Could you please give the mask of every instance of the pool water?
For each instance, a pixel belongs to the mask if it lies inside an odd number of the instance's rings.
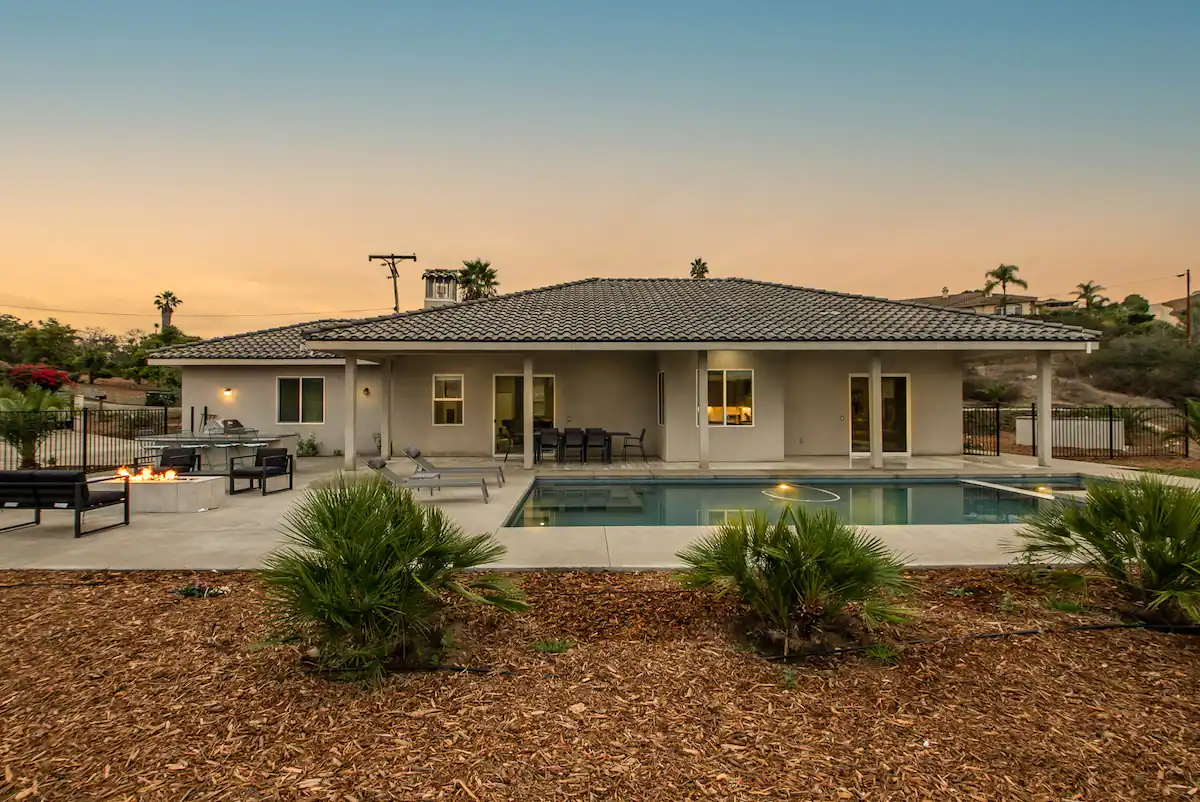
[[[581,480],[537,479],[505,524],[511,527],[562,526],[708,526],[737,518],[742,511],[760,510],[775,521],[789,504],[813,510],[831,507],[844,520],[857,525],[931,525],[1015,523],[1052,501],[1003,489],[977,485],[955,479],[913,480],[794,479],[757,477],[678,480]],[[1045,492],[1082,489],[1080,477],[1060,477],[1035,480],[978,477],[989,484]]]

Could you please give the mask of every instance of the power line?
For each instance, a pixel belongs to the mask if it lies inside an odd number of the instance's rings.
[[[361,313],[382,313],[388,310],[380,308],[371,308],[367,309],[303,311],[267,313],[239,313],[197,314],[189,312],[182,313],[176,310],[175,316],[187,318],[253,318],[279,316],[294,316],[352,314]],[[92,315],[134,317],[153,317],[157,314],[153,312],[138,313],[51,308],[0,303],[0,308],[15,309],[26,311]]]

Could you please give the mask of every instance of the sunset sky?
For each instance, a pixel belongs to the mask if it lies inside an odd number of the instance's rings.
[[[420,306],[419,271],[482,256],[498,269],[504,291],[593,276],[684,276],[693,257],[704,257],[716,276],[740,276],[896,298],[977,287],[997,263],[1016,263],[1036,294],[1064,296],[1080,280],[1099,280],[1117,298],[1136,291],[1155,301],[1183,295],[1176,273],[1200,266],[1200,5],[1196,0],[710,2],[703,0],[348,2],[0,2],[0,312],[122,331],[155,323],[152,295],[168,288],[185,300],[175,321],[190,334],[215,335],[334,315],[383,313],[391,308],[391,286],[369,252],[418,253],[401,288],[402,307]]]

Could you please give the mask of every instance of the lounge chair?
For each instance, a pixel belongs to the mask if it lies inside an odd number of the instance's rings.
[[[445,476],[423,472],[407,478],[400,476],[387,467],[387,461],[379,456],[366,461],[367,466],[395,486],[418,490],[422,488],[428,488],[432,496],[434,490],[449,487],[477,487],[481,489],[484,501],[488,504],[489,496],[485,479],[481,477],[475,478],[463,476]]]
[[[403,449],[402,453],[416,464],[418,473],[436,474],[445,476],[460,475],[470,475],[495,476],[498,484],[502,486],[505,481],[501,465],[485,466],[455,467],[436,466],[427,459],[423,457],[420,450],[410,447]]]

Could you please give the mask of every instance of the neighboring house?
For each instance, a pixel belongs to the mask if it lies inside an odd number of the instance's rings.
[[[940,296],[907,299],[908,302],[919,303],[989,315],[1035,315],[1041,306],[1036,296],[1008,294],[1006,300],[1001,292],[968,291],[952,294],[944,287]]]
[[[861,456],[880,466],[884,455],[957,455],[962,453],[962,361],[998,353],[1024,352],[1038,355],[1040,402],[1049,400],[1051,352],[1090,350],[1098,345],[1096,333],[1043,321],[978,315],[965,311],[740,279],[691,279],[590,279],[360,321],[323,321],[225,337],[156,352],[151,363],[181,367],[184,408],[207,406],[209,411],[259,428],[314,433],[327,452],[347,445],[347,466],[354,465],[354,452],[374,453],[377,432],[387,453],[411,444],[433,455],[487,456],[507,448],[506,434],[544,426],[598,427],[637,434],[646,428],[646,452],[674,462],[767,462],[808,455]],[[532,464],[531,438],[524,438],[524,461]]]
[[[1155,315],[1158,320],[1167,319],[1169,322],[1182,323],[1187,305],[1187,297],[1181,297],[1174,299],[1165,301],[1160,304],[1151,304],[1151,312]],[[1200,300],[1200,291],[1192,294],[1192,300],[1194,307]],[[1162,317],[1156,307],[1165,307],[1170,318]]]

